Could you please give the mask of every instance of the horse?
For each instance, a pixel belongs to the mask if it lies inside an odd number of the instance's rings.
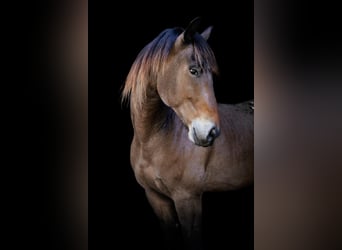
[[[122,102],[129,102],[131,119],[134,133],[130,149],[130,161],[136,180],[144,190],[148,201],[159,220],[165,236],[166,248],[173,249],[181,249],[180,243],[187,249],[203,250],[202,229],[202,195],[206,192],[235,190],[253,184],[254,146],[254,103],[252,99],[235,104],[223,104],[217,103],[214,91],[213,80],[219,71],[214,53],[207,41],[212,31],[212,26],[207,27],[202,33],[198,33],[200,18],[195,18],[184,28],[178,27],[165,29],[142,49],[131,66],[122,90]]]

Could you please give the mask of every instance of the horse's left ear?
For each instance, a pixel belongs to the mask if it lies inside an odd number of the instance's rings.
[[[200,17],[196,17],[198,18],[193,19],[187,27],[184,32],[184,36],[183,38],[185,43],[189,43],[193,41],[193,38],[196,32],[197,32],[200,25],[201,18]]]
[[[199,27],[201,18],[199,16],[191,21],[187,27],[178,37],[175,42],[174,48],[180,48],[185,44],[190,44],[193,40],[196,33]]]
[[[208,28],[201,33],[201,36],[206,40],[208,40],[210,36],[213,26],[209,26]]]

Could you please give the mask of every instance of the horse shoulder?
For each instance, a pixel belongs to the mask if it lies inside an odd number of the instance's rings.
[[[144,188],[150,188],[165,195],[170,196],[172,191],[179,183],[182,177],[184,169],[182,168],[181,159],[177,155],[175,151],[168,146],[168,141],[165,137],[164,140],[156,141],[152,141],[146,144],[142,144],[137,140],[133,140],[131,146],[131,164],[136,178],[139,184]]]

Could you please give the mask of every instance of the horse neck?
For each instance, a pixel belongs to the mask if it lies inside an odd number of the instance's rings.
[[[151,137],[157,134],[160,130],[164,128],[166,124],[169,120],[170,112],[172,112],[162,101],[156,89],[151,87],[147,89],[146,94],[142,104],[137,106],[131,105],[131,113],[132,121],[134,129],[134,133],[138,140],[143,143],[147,142]],[[134,96],[131,97],[134,98]]]

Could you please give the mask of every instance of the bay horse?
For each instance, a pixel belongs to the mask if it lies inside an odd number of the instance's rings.
[[[130,152],[130,161],[137,181],[144,189],[148,200],[160,222],[164,233],[167,248],[180,249],[179,242],[185,245],[185,249],[203,249],[201,231],[202,195],[208,191],[227,191],[241,188],[253,183],[254,146],[254,113],[249,101],[236,104],[217,104],[213,86],[213,76],[218,73],[218,66],[214,54],[207,41],[211,33],[212,25],[199,34],[198,31],[200,19],[196,17],[185,29],[176,27],[164,30],[153,40],[144,47],[135,60],[127,76],[122,93],[122,101],[129,101],[134,134]],[[179,230],[181,239],[176,237]]]

